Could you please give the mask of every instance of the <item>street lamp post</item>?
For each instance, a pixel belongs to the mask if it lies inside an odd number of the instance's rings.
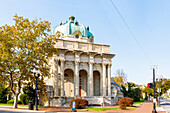
[[[35,98],[35,110],[38,111],[38,104],[37,91],[37,79],[39,78],[40,74],[40,70],[36,71],[34,67],[33,74],[34,72],[34,76],[36,80],[36,85]],[[36,74],[37,74],[37,75],[36,76]]]
[[[153,88],[154,92],[153,105],[153,109],[152,113],[157,113],[156,111],[156,107],[155,104],[156,103],[155,99],[156,101],[155,96],[155,68],[153,66]]]

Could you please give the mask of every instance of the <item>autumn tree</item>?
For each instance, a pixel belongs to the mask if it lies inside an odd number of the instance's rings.
[[[25,18],[15,15],[13,19],[15,23],[14,25],[7,25],[0,27],[0,75],[6,78],[11,91],[13,93],[14,97],[14,108],[17,108],[17,104],[18,96],[19,95],[21,91],[21,87],[24,81],[34,81],[35,79],[32,72],[33,68],[39,69],[41,71],[41,75],[44,79],[45,76],[49,76],[49,70],[50,66],[48,64],[48,60],[53,54],[57,52],[57,51],[54,47],[55,37],[51,35],[49,35],[50,29],[50,23],[47,21],[42,21],[41,19],[37,20],[37,19],[30,21],[26,18]],[[18,70],[20,71],[15,71]]]
[[[118,85],[122,86],[120,85],[125,85],[125,84],[127,77],[123,70],[118,69],[116,72],[116,77],[115,75],[114,80]]]

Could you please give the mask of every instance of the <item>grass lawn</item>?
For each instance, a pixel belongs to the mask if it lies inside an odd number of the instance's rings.
[[[10,104],[0,103],[0,106],[13,106],[13,104]],[[28,107],[28,105],[24,105],[18,104],[18,107]],[[40,107],[44,107],[42,106],[37,106]]]
[[[138,105],[143,103],[144,101],[145,103],[145,100],[141,100],[138,102],[134,102],[133,105]]]
[[[112,107],[108,108],[92,108],[82,109],[82,111],[102,111],[114,109],[120,109],[120,107]],[[136,107],[126,107],[126,109],[136,109]]]

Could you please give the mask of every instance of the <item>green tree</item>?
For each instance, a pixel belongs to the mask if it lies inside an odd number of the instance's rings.
[[[33,88],[33,84],[29,83],[27,85],[23,87],[23,90],[24,94],[28,95],[29,99],[28,97],[28,101],[33,101],[34,103],[35,99],[35,89]]]
[[[32,72],[33,68],[40,69],[42,77],[49,76],[49,70],[50,66],[48,64],[48,60],[53,54],[57,52],[56,48],[54,48],[54,46],[56,39],[53,35],[49,35],[50,29],[50,23],[47,21],[43,21],[35,19],[35,20],[30,21],[26,18],[20,17],[16,15],[15,15],[13,19],[15,22],[15,24],[11,26],[7,25],[0,27],[0,74],[6,78],[8,82],[8,84],[14,96],[15,101],[14,102],[14,108],[17,108],[17,102],[19,93],[20,95],[22,82],[25,81],[33,81],[35,80]]]
[[[170,79],[169,79],[163,78],[165,79],[160,80],[160,86],[161,90],[160,95],[162,95],[162,94],[167,92],[168,89],[170,89]],[[157,90],[159,87],[159,82],[158,81],[154,82],[156,83],[155,87],[156,85],[156,96],[158,96],[158,94]]]
[[[123,70],[118,69],[116,72],[116,77],[115,75],[114,80],[118,85],[122,86],[120,85],[125,85],[125,84],[127,77]]]
[[[153,88],[150,88],[145,86],[145,88],[141,91],[144,93],[145,93],[150,96],[153,96]]]
[[[129,83],[128,81],[127,86],[128,86],[126,90],[125,86],[122,85],[121,88],[121,92],[123,93],[124,97],[129,97],[134,99],[134,101],[139,101],[140,99],[141,94],[141,90],[139,88],[135,87],[135,84],[133,83]]]
[[[9,88],[5,86],[5,81],[2,77],[1,75],[0,77],[0,81],[1,79],[0,84],[0,103],[6,103],[7,101],[7,96],[9,92]]]

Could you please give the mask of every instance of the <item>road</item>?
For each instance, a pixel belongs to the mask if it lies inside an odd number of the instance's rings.
[[[167,113],[170,113],[170,99],[161,99],[160,102],[160,104],[164,110],[166,110]]]

